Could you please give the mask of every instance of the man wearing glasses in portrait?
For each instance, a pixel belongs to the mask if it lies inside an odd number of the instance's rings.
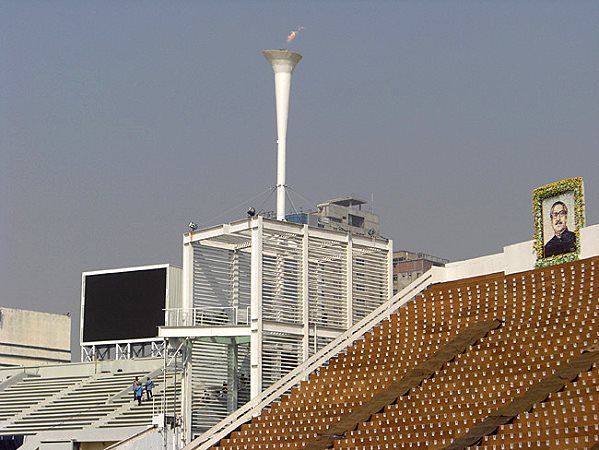
[[[574,232],[568,230],[567,225],[567,218],[568,210],[566,204],[561,201],[556,201],[552,206],[550,210],[550,215],[551,225],[554,231],[554,235],[546,244],[544,249],[546,258],[571,252],[576,251],[576,236]]]

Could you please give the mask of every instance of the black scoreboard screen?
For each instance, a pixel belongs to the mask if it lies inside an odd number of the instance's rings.
[[[83,342],[90,342],[140,339],[158,337],[158,326],[164,325],[164,311],[166,299],[167,268],[150,269],[85,275],[84,282],[83,335]]]

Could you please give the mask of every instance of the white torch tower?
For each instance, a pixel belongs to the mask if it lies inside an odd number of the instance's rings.
[[[292,73],[296,64],[303,58],[300,54],[286,50],[264,50],[263,54],[272,66],[274,72],[277,128],[277,201],[276,220],[285,220],[286,156],[286,139],[288,119],[289,103],[291,85]]]

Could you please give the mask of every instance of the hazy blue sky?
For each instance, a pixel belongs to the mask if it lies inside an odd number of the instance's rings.
[[[306,209],[323,200],[350,193],[374,200],[374,209],[382,218],[382,234],[394,240],[395,248],[421,251],[456,260],[499,252],[504,245],[532,239],[531,189],[560,179],[584,176],[589,224],[599,223],[599,1],[304,1],[290,2],[274,1],[16,1],[0,0],[0,305],[55,312],[70,312],[78,330],[81,271],[169,262],[180,266],[182,235],[191,219],[205,226],[242,217],[248,206],[259,206],[265,197],[248,201],[275,184],[276,151],[273,76],[260,50],[284,47],[288,31],[305,26],[290,47],[305,56],[294,72],[288,139],[288,184],[310,202],[294,197],[296,206]],[[266,205],[274,210],[274,195]]]

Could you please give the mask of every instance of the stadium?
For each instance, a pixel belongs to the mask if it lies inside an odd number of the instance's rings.
[[[182,240],[183,268],[162,265],[84,272],[82,276],[81,363],[53,364],[0,369],[0,448],[44,449],[217,448],[237,449],[534,448],[568,449],[599,448],[599,322],[599,290],[595,279],[599,262],[599,225],[585,226],[583,180],[576,177],[536,188],[532,195],[535,236],[529,241],[507,245],[498,253],[432,268],[393,296],[392,241],[373,233],[362,234],[289,221],[285,214],[285,146],[291,74],[302,55],[284,50],[264,51],[275,73],[278,137],[277,214],[274,219],[249,211],[247,218],[203,229],[192,224]],[[153,396],[138,404],[131,399],[134,379],[155,381]],[[142,298],[149,306],[139,325],[122,320],[128,304]]]

